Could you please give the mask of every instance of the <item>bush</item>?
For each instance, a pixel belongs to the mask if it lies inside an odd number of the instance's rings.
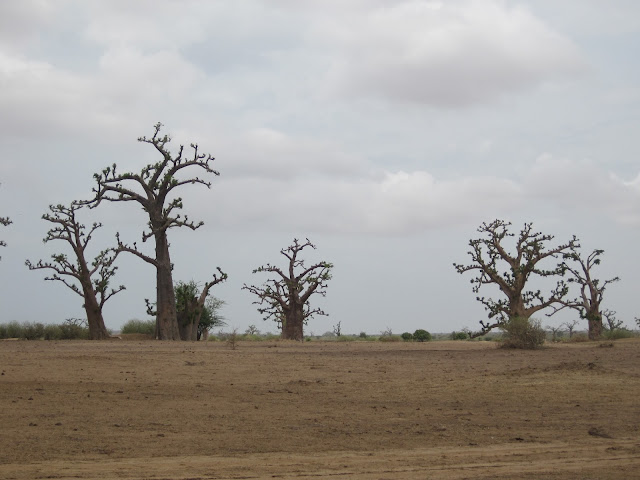
[[[413,336],[412,334],[408,332],[404,332],[401,336],[401,338],[405,341],[409,341],[413,340]]]
[[[124,324],[121,330],[121,334],[135,334],[133,333],[142,334],[153,335],[155,332],[156,323],[155,320],[149,320],[145,321],[137,319],[131,319]]]
[[[635,333],[625,328],[617,328],[619,329],[605,331],[603,335],[604,339],[613,340],[629,338],[635,338]]]
[[[501,327],[504,333],[502,340],[502,347],[507,348],[532,349],[538,348],[543,345],[546,337],[546,333],[539,320],[517,317],[510,320]]]
[[[63,340],[82,339],[88,339],[89,333],[88,328],[80,324],[73,319],[69,319],[59,326],[61,337],[59,338]]]
[[[399,335],[387,334],[383,334],[378,337],[378,341],[387,342],[397,342],[402,340],[401,336]]]
[[[413,335],[413,339],[420,342],[430,341],[432,339],[432,335],[427,331],[423,329],[419,329],[415,331]]]
[[[62,340],[62,330],[60,325],[47,325],[44,327],[43,338],[46,340]]]
[[[6,337],[4,338],[23,338],[23,328],[18,322],[14,321],[7,324],[6,325]]]
[[[24,323],[23,326],[22,338],[29,340],[36,340],[44,338],[44,325],[40,323]]]
[[[469,339],[469,336],[467,332],[462,332],[464,331],[459,332],[453,331],[450,338],[453,340],[465,340]]]
[[[367,336],[366,332],[362,331],[364,332],[360,332],[359,337],[365,339],[367,338]]]

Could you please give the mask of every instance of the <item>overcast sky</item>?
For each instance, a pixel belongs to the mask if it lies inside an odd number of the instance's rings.
[[[281,250],[295,238],[309,238],[319,247],[306,258],[335,263],[326,298],[317,303],[331,316],[312,319],[305,333],[323,334],[341,321],[343,333],[377,333],[389,327],[396,333],[423,328],[437,333],[475,327],[487,315],[469,285],[470,276],[457,275],[451,263],[467,263],[468,242],[482,222],[498,218],[513,221],[516,233],[526,221],[561,244],[577,234],[586,254],[597,247],[606,250],[597,275],[604,279],[619,275],[622,280],[608,289],[604,303],[631,327],[640,312],[640,256],[637,249],[640,230],[640,3],[634,0],[438,1],[370,0],[68,1],[24,0],[0,2],[0,216],[9,216],[14,223],[0,232],[8,247],[0,249],[1,321],[62,322],[65,318],[84,317],[82,299],[58,282],[44,282],[44,271],[29,272],[23,262],[67,251],[65,243],[42,244],[49,224],[39,218],[50,205],[90,198],[94,173],[115,162],[121,170],[137,171],[159,158],[150,146],[135,141],[161,120],[175,147],[193,142],[216,157],[215,166],[220,172],[210,190],[198,185],[183,190],[185,213],[206,223],[199,231],[169,231],[175,280],[205,282],[219,265],[230,279],[212,292],[227,302],[224,313],[231,328],[275,331],[275,324],[263,322],[242,285],[266,280],[250,271],[267,262],[282,264]],[[144,298],[155,299],[155,271],[136,257],[123,255],[115,282],[128,288],[105,304],[106,326],[117,330],[128,318],[145,318]],[[106,225],[96,233],[92,254],[113,242],[116,230],[126,242],[139,241],[145,218],[138,204],[120,203],[81,213],[86,224],[99,220]],[[556,325],[572,316],[540,317],[545,325]]]

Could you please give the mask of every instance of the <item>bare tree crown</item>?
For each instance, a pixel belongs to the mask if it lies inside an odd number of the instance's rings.
[[[489,313],[489,318],[498,318],[496,323],[481,322],[482,330],[481,334],[485,333],[513,317],[524,317],[529,318],[532,314],[557,302],[567,294],[569,288],[561,278],[547,297],[539,290],[525,290],[528,280],[534,275],[545,277],[556,276],[563,277],[566,268],[561,261],[553,268],[542,268],[540,262],[546,259],[554,258],[571,248],[578,247],[578,241],[575,236],[566,243],[550,248],[546,245],[555,237],[534,231],[531,223],[525,223],[518,236],[510,232],[511,223],[499,219],[489,223],[484,223],[477,229],[484,237],[468,241],[471,248],[468,252],[473,262],[467,265],[454,263],[455,270],[461,274],[471,271],[477,271],[477,276],[471,279],[474,293],[478,293],[484,285],[496,285],[506,298],[495,299],[478,296],[477,300],[481,302]],[[509,253],[505,244],[506,238],[515,238],[515,252]]]
[[[255,269],[253,273],[267,272],[276,274],[274,278],[269,279],[261,287],[244,285],[244,289],[258,296],[258,300],[252,303],[259,305],[258,310],[266,320],[272,319],[280,324],[291,310],[297,307],[303,308],[303,318],[304,322],[316,315],[327,315],[321,308],[311,308],[308,301],[313,294],[326,295],[327,282],[331,279],[332,264],[324,261],[306,267],[304,260],[299,257],[300,253],[307,247],[317,249],[308,238],[304,243],[295,238],[292,244],[279,252],[288,259],[288,266],[284,270],[268,263]]]
[[[48,232],[42,242],[46,243],[55,240],[63,240],[70,245],[74,253],[75,259],[71,260],[64,254],[55,254],[51,256],[51,261],[46,262],[41,260],[34,264],[27,259],[25,263],[30,270],[45,269],[55,272],[50,276],[44,278],[49,281],[60,281],[77,294],[84,298],[86,294],[75,281],[80,282],[90,278],[97,297],[98,303],[101,309],[107,300],[126,288],[122,285],[116,288],[108,289],[111,278],[115,275],[117,268],[114,263],[119,253],[116,249],[111,248],[101,251],[88,266],[85,262],[85,251],[95,231],[103,226],[94,222],[87,232],[86,227],[77,221],[76,212],[83,207],[78,203],[73,203],[69,206],[59,205],[50,205],[50,213],[43,214],[41,218],[55,225]]]
[[[95,198],[90,202],[93,208],[105,200],[117,202],[122,201],[135,201],[141,204],[143,208],[150,216],[149,231],[143,233],[143,242],[159,232],[174,227],[185,226],[194,230],[202,226],[203,222],[195,223],[185,216],[173,212],[183,208],[182,199],[178,197],[170,199],[169,195],[176,189],[187,184],[201,184],[210,189],[211,183],[199,177],[179,178],[179,174],[189,167],[197,167],[208,173],[219,175],[211,166],[215,158],[209,154],[201,153],[197,144],[191,143],[192,155],[186,156],[183,144],[179,148],[177,154],[172,154],[168,147],[172,137],[159,134],[163,124],[157,123],[154,127],[155,131],[151,138],[139,137],[138,141],[152,145],[163,156],[160,161],[146,166],[138,173],[118,173],[116,163],[93,175],[98,185],[94,188]]]

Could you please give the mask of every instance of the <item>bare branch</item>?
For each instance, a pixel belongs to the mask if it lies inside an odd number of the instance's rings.
[[[489,298],[478,296],[477,300],[485,306],[489,318],[498,318],[496,323],[481,323],[482,330],[477,335],[482,335],[503,323],[515,317],[528,318],[537,311],[553,306],[567,295],[568,288],[565,282],[560,279],[549,295],[543,295],[541,291],[528,291],[525,286],[532,276],[547,277],[562,276],[566,268],[560,263],[553,268],[540,268],[541,262],[546,259],[555,258],[569,249],[578,247],[578,240],[574,237],[568,242],[549,249],[546,244],[555,237],[534,231],[531,223],[525,223],[516,240],[514,253],[510,253],[504,244],[505,240],[516,235],[508,231],[512,223],[501,220],[495,220],[490,223],[483,223],[477,230],[483,237],[468,241],[471,248],[468,252],[473,262],[467,265],[454,263],[454,268],[461,274],[472,271],[476,272],[476,276],[471,279],[472,289],[477,294],[484,285],[496,285],[505,297],[500,299]]]
[[[116,235],[117,246],[116,251],[118,253],[122,252],[126,252],[134,255],[140,258],[146,262],[151,264],[157,267],[157,261],[155,258],[148,256],[144,254],[138,250],[136,242],[133,243],[133,247],[123,243],[120,239],[119,232],[117,232]]]
[[[302,333],[302,326],[311,318],[316,315],[327,315],[321,308],[310,308],[309,300],[314,293],[325,297],[327,283],[331,278],[330,270],[334,267],[331,263],[322,261],[306,268],[303,260],[298,257],[301,251],[308,247],[317,248],[307,238],[304,243],[294,239],[293,244],[279,251],[288,261],[287,269],[281,269],[270,264],[264,265],[255,269],[252,273],[274,273],[278,277],[269,279],[260,287],[245,284],[242,288],[259,297],[253,303],[258,305],[258,311],[263,315],[265,320],[275,320],[282,328],[285,338],[301,339]]]

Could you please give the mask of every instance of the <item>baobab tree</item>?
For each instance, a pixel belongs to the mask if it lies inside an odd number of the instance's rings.
[[[288,266],[284,269],[268,264],[255,269],[252,273],[274,273],[275,277],[268,280],[260,287],[244,285],[243,289],[248,290],[259,298],[252,303],[259,305],[258,310],[263,315],[265,320],[275,320],[281,329],[283,339],[303,340],[303,326],[315,315],[327,315],[321,308],[311,308],[309,301],[311,296],[315,294],[326,296],[327,281],[331,279],[332,264],[324,260],[306,268],[303,259],[299,258],[300,253],[307,247],[317,249],[307,238],[303,244],[294,238],[293,244],[281,250],[281,254],[287,258]]]
[[[119,253],[116,249],[111,248],[101,251],[90,264],[86,259],[85,253],[94,232],[103,225],[99,223],[94,223],[89,230],[85,232],[85,226],[77,221],[76,212],[82,207],[78,204],[73,203],[69,206],[58,205],[49,207],[50,213],[44,214],[41,218],[56,225],[49,230],[43,242],[61,240],[68,243],[73,253],[72,259],[61,253],[54,254],[49,262],[39,261],[35,264],[28,260],[25,263],[30,270],[51,270],[55,272],[44,280],[61,282],[84,299],[83,306],[86,312],[89,331],[89,339],[97,340],[108,338],[109,334],[105,326],[102,310],[106,301],[119,292],[126,288],[122,285],[109,291],[109,284],[117,269],[114,263]]]
[[[197,144],[190,144],[193,154],[187,157],[182,144],[175,155],[168,148],[171,138],[167,135],[160,135],[162,124],[157,122],[152,138],[140,137],[138,141],[153,146],[162,157],[158,162],[146,166],[138,173],[121,173],[117,171],[115,163],[94,176],[98,186],[93,189],[96,197],[89,202],[94,209],[104,200],[115,202],[135,202],[141,205],[149,218],[148,226],[149,230],[142,233],[143,242],[152,237],[155,241],[155,256],[147,255],[138,250],[136,242],[131,246],[122,242],[118,234],[118,249],[136,256],[155,267],[156,271],[156,338],[163,340],[180,340],[180,332],[178,323],[167,232],[170,228],[185,227],[195,230],[202,226],[203,222],[196,223],[175,211],[183,208],[182,198],[174,196],[178,188],[188,185],[200,184],[210,188],[212,184],[196,176],[179,178],[180,174],[197,169],[216,176],[220,174],[210,166],[215,159],[211,155],[200,153]]]
[[[215,274],[210,282],[205,283],[201,292],[196,282],[191,282],[187,283],[181,282],[175,287],[176,299],[176,305],[180,335],[182,340],[195,341],[199,340],[199,333],[203,333],[200,327],[200,323],[207,306],[207,301],[210,289],[215,285],[224,281],[228,278],[227,274],[218,268],[219,274]],[[214,299],[213,305],[220,305],[220,303]]]
[[[550,248],[546,244],[555,237],[533,231],[531,223],[525,223],[515,242],[515,253],[509,253],[504,241],[516,235],[509,232],[510,222],[496,220],[490,223],[483,223],[477,230],[485,237],[469,240],[472,263],[468,265],[453,264],[459,274],[475,270],[479,274],[471,280],[474,293],[478,293],[484,285],[496,285],[506,298],[495,299],[478,296],[477,300],[483,304],[488,312],[488,317],[494,321],[480,321],[481,331],[472,335],[477,336],[484,335],[494,328],[504,326],[514,318],[529,319],[533,314],[562,300],[568,294],[568,285],[560,278],[555,287],[547,297],[539,290],[525,290],[532,276],[547,277],[562,277],[565,269],[561,261],[552,268],[544,268],[539,265],[542,261],[555,258],[572,248],[579,246],[575,236],[566,243]]]
[[[602,336],[603,328],[603,314],[601,306],[605,289],[609,284],[619,281],[619,277],[612,278],[603,282],[593,276],[592,269],[601,263],[601,256],[605,250],[596,249],[588,255],[586,259],[582,258],[577,248],[573,247],[563,255],[564,261],[562,266],[570,275],[567,282],[579,284],[580,290],[580,296],[572,300],[563,300],[560,307],[554,307],[554,313],[566,307],[572,308],[580,312],[580,317],[586,319],[588,323],[588,335],[590,340],[596,340]]]

